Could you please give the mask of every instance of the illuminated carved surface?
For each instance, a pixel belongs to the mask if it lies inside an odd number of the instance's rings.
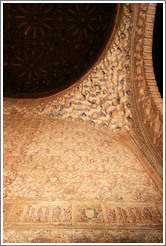
[[[91,66],[97,59],[103,49],[111,34],[113,29],[117,8],[116,4],[61,4],[33,3],[11,4],[5,3],[4,6],[4,95],[14,97],[37,97],[58,92],[69,86],[86,73]]]
[[[70,229],[72,230],[66,229],[61,230],[51,229],[38,229],[33,229],[32,231],[26,230],[25,231],[21,230],[17,235],[14,230],[9,230],[4,239],[4,242],[7,243],[10,241],[12,243],[68,243],[106,243],[162,243],[163,239],[162,230],[131,230],[117,229],[112,230],[108,229],[104,230],[98,229]]]
[[[68,122],[51,119],[36,119],[24,118],[20,121],[20,116],[7,116],[4,121],[4,197],[12,199],[19,197],[22,198],[47,199],[74,199],[78,200],[83,199],[108,199],[120,201],[124,200],[145,202],[150,201],[160,201],[161,197],[155,185],[146,173],[135,156],[127,149],[123,146],[110,139],[110,136],[114,134],[109,132],[108,128],[101,129],[101,133],[92,126],[84,124]],[[15,123],[10,122],[11,118]]]
[[[132,43],[133,50],[131,51],[132,61],[132,69],[135,73],[132,73],[133,84],[131,86],[133,93],[131,93],[132,102],[133,128],[137,135],[136,137],[139,143],[138,145],[142,150],[158,174],[162,179],[163,173],[162,166],[163,159],[162,155],[163,151],[163,112],[162,105],[163,103],[156,83],[153,69],[152,56],[152,46],[153,28],[155,12],[155,4],[141,4],[135,19],[135,32],[133,32]]]
[[[72,239],[73,233],[72,229],[81,228],[87,229],[100,228],[101,232],[105,233],[113,228],[117,230],[123,229],[123,233],[122,238],[115,237],[114,240],[119,240],[123,241],[123,235],[127,242],[144,240],[149,242],[157,240],[162,241],[162,213],[161,209],[162,205],[162,195],[135,155],[137,151],[130,143],[130,150],[124,143],[124,138],[121,136],[117,137],[116,131],[111,131],[106,128],[94,127],[84,123],[80,124],[80,122],[75,123],[47,118],[36,118],[32,119],[28,117],[21,119],[20,115],[14,116],[9,116],[4,118],[4,217],[4,241],[8,242],[28,242],[32,241],[41,242],[58,242],[54,236],[60,228],[63,233],[67,225],[70,236],[70,242],[87,241],[83,238],[78,239]],[[132,230],[152,230],[154,234],[145,239],[145,235],[143,233],[138,236],[134,235],[129,231]],[[107,242],[106,236],[102,239],[95,236],[96,230],[91,234],[94,238],[89,240],[96,242]],[[37,227],[39,233],[45,228],[46,233],[42,235],[36,234]],[[68,238],[62,237],[60,242],[68,242]],[[52,236],[48,233],[48,229],[54,231]],[[27,236],[30,227],[31,236]],[[111,236],[107,239],[112,242]],[[127,239],[124,235],[128,235]],[[128,136],[128,143],[130,140]]]
[[[146,18],[147,4],[125,4],[120,26],[111,45],[103,60],[96,66],[92,72],[83,82],[61,95],[44,99],[24,100],[13,99],[4,101],[4,211],[4,242],[47,243],[63,242],[74,243],[150,243],[162,242],[162,192],[158,189],[159,185],[156,177],[158,173],[154,171],[158,164],[148,161],[133,143],[130,137],[135,138],[135,131],[140,138],[136,138],[138,145],[152,160],[152,154],[148,152],[142,134],[140,130],[136,113],[133,109],[133,102],[132,98],[134,93],[132,85],[138,86],[138,90],[134,99],[138,103],[141,119],[144,124],[151,121],[150,131],[157,129],[157,125],[151,116],[155,111],[148,112],[146,101],[150,96],[147,90],[147,85],[142,72],[143,68],[143,48],[145,44],[142,40],[144,30],[142,27]],[[136,39],[131,41],[134,30],[133,12],[137,13],[135,6],[141,6],[138,19],[139,26],[136,30]],[[134,65],[136,69],[134,74],[130,73],[133,67],[130,62],[131,56],[131,45],[134,41],[135,61]],[[53,227],[48,227],[49,223],[53,223]],[[144,103],[146,107],[140,105]],[[149,173],[153,179],[149,178]]]

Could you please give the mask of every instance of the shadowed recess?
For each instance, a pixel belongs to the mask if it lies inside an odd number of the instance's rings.
[[[77,81],[86,74],[99,58],[107,43],[110,38],[114,28],[116,16],[118,11],[118,4],[84,3],[82,4],[74,3],[70,4],[34,3],[4,3],[4,83],[4,96],[10,97],[25,98],[41,97],[51,95],[59,92],[67,88]]]
[[[153,38],[153,45],[152,49],[153,59],[153,63],[155,76],[158,88],[162,98],[163,98],[163,5],[162,3],[158,3],[156,8],[156,12],[154,25]]]

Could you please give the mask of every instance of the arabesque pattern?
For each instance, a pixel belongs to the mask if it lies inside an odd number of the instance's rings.
[[[153,181],[146,172],[136,155],[137,150],[130,143],[130,149],[125,145],[122,133],[117,136],[117,130],[111,131],[106,127],[98,127],[85,123],[57,120],[50,118],[33,118],[27,117],[21,118],[21,115],[4,116],[4,168],[3,172],[4,190],[4,242],[60,242],[81,242],[87,242],[83,235],[77,240],[74,236],[73,229],[82,228],[91,230],[96,227],[101,229],[100,231],[94,230],[89,238],[89,242],[102,242],[124,240],[128,242],[135,240],[139,241],[144,240],[148,242],[157,240],[162,241],[161,235],[162,223],[162,195]],[[131,236],[130,230],[140,229],[147,230],[150,236],[146,238],[144,234]],[[110,238],[113,232],[111,228],[115,230],[123,230],[121,237]],[[58,234],[56,230],[60,229],[64,236],[60,239],[53,237]],[[67,226],[70,239],[67,239],[65,229]],[[45,233],[43,237],[38,234],[45,228]],[[31,228],[31,236],[27,239],[29,228]],[[148,231],[154,229],[155,237]],[[54,234],[49,235],[48,231]],[[99,233],[98,237],[96,237],[96,233]]]

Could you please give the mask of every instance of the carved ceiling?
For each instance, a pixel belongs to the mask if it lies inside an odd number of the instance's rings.
[[[34,97],[41,97],[57,93],[65,89],[80,79],[92,67],[99,57],[110,37],[113,30],[118,7],[117,4],[91,4],[87,3],[81,4],[74,3],[70,4],[34,3],[5,3],[4,6],[4,96],[11,97],[25,98]]]

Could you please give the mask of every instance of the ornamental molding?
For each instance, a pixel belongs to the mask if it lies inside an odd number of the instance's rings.
[[[163,118],[162,101],[156,82],[153,67],[152,52],[153,32],[153,28],[155,16],[156,4],[149,3],[151,4],[135,4],[134,18],[132,34],[131,41],[131,89],[132,121],[133,119],[132,126],[131,136],[135,143],[146,157],[151,164],[153,171],[152,177],[157,176],[158,178],[158,185],[159,183],[162,190],[163,163],[163,159],[162,155],[163,151]]]

